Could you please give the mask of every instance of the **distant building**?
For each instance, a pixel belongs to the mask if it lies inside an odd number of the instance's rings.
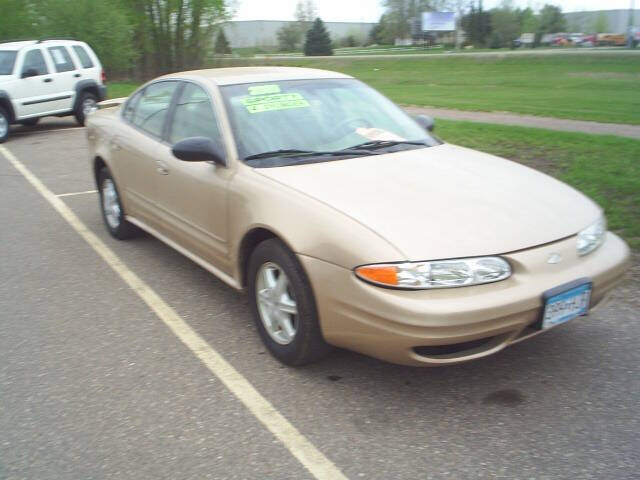
[[[246,21],[232,21],[224,23],[222,28],[232,48],[255,47],[274,47],[278,46],[277,32],[281,27],[294,22],[290,21],[258,20],[248,20]],[[358,43],[364,43],[375,23],[357,22],[324,22],[325,25],[333,41],[338,41],[350,35],[354,36]]]
[[[567,21],[567,27],[570,32],[591,33],[595,33],[596,24],[603,22],[606,26],[606,33],[623,33],[627,32],[629,21],[630,10],[627,9],[623,10],[608,10],[575,12],[568,12],[564,14]],[[640,25],[640,10],[633,10],[633,25]]]

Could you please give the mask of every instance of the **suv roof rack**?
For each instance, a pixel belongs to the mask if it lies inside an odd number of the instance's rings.
[[[65,37],[48,37],[50,38],[45,38],[37,40],[36,43],[39,44],[48,41],[64,40],[71,41],[77,41],[73,38]]]

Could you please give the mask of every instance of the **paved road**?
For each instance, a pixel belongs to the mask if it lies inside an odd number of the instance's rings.
[[[606,309],[483,360],[442,369],[413,369],[388,364],[341,350],[322,363],[300,369],[285,368],[265,353],[252,324],[246,299],[185,258],[149,236],[121,243],[106,235],[93,193],[58,197],[147,284],[266,398],[293,425],[349,479],[637,479],[640,468],[640,352],[638,348],[640,299],[638,281],[627,281]],[[286,447],[267,430],[84,241],[0,153],[0,242],[2,246],[0,291],[0,479],[205,478],[228,479],[314,479]],[[42,130],[15,136],[5,147],[55,194],[92,191],[83,129]]]
[[[605,134],[640,139],[640,125],[618,124],[555,118],[520,114],[508,112],[486,112],[466,111],[431,107],[405,106],[404,109],[411,114],[425,114],[437,118],[468,121],[520,126],[572,132],[578,132],[592,134]]]

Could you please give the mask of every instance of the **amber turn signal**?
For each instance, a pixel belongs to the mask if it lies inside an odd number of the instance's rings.
[[[355,272],[360,278],[379,284],[394,286],[398,286],[397,267],[388,265],[380,266],[364,266],[356,268]]]

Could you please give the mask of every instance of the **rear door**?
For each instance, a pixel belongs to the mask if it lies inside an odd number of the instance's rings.
[[[40,115],[55,111],[59,108],[59,96],[51,71],[51,67],[47,63],[41,47],[33,47],[22,53],[21,59],[17,59],[20,68],[13,92],[12,99],[15,111],[18,119]],[[24,75],[34,75],[26,77]]]
[[[75,85],[80,80],[82,75],[79,71],[66,46],[58,45],[56,46],[47,46],[46,50],[53,64],[54,68],[52,75],[59,101],[55,106],[61,110],[71,111],[75,100]]]
[[[157,160],[161,153],[162,142],[169,110],[175,92],[178,85],[178,81],[159,81],[149,85],[135,95],[124,105],[122,114],[123,128],[110,141],[111,156],[113,163],[117,182],[124,194],[127,211],[133,216],[152,226],[157,226],[158,213],[156,196],[157,168]]]

